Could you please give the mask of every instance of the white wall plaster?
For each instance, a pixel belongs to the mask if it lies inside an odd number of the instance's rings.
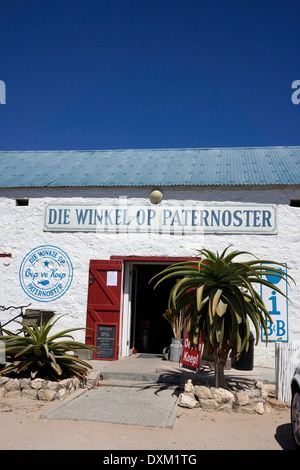
[[[289,341],[300,339],[300,295],[299,291],[300,279],[299,265],[300,257],[300,208],[289,206],[290,199],[300,199],[300,188],[267,188],[249,187],[231,188],[171,187],[163,188],[164,197],[163,203],[202,201],[209,203],[218,201],[227,202],[245,202],[278,204],[278,234],[274,235],[219,234],[175,236],[154,234],[135,234],[125,235],[77,232],[73,233],[66,232],[56,233],[43,231],[44,209],[47,203],[77,203],[118,202],[120,197],[126,197],[128,201],[144,203],[149,201],[149,195],[152,188],[121,188],[20,188],[0,190],[1,231],[0,236],[0,253],[11,253],[10,264],[3,269],[1,301],[4,305],[25,305],[31,302],[31,308],[41,308],[54,309],[57,313],[65,315],[58,324],[60,329],[70,327],[85,327],[87,300],[89,263],[91,259],[109,259],[111,255],[130,256],[196,256],[196,250],[204,247],[220,251],[230,244],[237,250],[247,250],[264,259],[266,258],[289,264],[289,273],[295,278],[296,286],[290,283],[289,290]],[[20,264],[28,252],[41,245],[54,245],[66,252],[73,264],[73,281],[67,292],[60,298],[52,302],[38,302],[28,297],[21,287],[19,279]],[[255,366],[274,367],[274,344],[260,343],[255,349]],[[29,198],[29,206],[16,206],[15,198]],[[78,332],[74,338],[84,342],[84,332]],[[0,312],[2,324],[9,317]]]

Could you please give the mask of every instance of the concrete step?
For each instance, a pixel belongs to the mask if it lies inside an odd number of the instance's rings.
[[[108,387],[127,388],[150,389],[168,389],[181,390],[181,385],[169,383],[152,382],[146,381],[147,382],[132,380],[106,379],[108,380],[101,380],[92,386],[95,387]]]
[[[88,376],[87,380],[88,384],[93,385],[99,383],[104,385],[111,384],[123,384],[123,386],[129,385],[136,386],[139,384],[158,384],[181,385],[182,381],[182,377],[175,374],[159,374],[136,372],[126,372],[96,371],[92,371]]]

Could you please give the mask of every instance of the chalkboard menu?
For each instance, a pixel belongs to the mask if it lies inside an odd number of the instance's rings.
[[[114,359],[115,353],[116,325],[97,325],[96,338],[96,346],[99,350],[95,353],[95,357],[101,359]]]

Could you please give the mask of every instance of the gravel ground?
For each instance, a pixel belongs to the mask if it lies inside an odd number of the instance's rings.
[[[219,412],[204,412],[199,409],[180,409],[173,429],[166,429],[82,421],[40,419],[41,413],[50,408],[54,404],[24,399],[1,398],[0,403],[0,450],[103,450],[107,451],[144,450],[189,451],[212,450],[294,450],[290,426],[290,406],[274,401],[269,412],[263,415]]]

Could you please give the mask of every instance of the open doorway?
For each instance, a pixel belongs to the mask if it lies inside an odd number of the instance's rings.
[[[167,265],[155,264],[136,264],[132,266],[132,274],[131,311],[130,349],[139,353],[145,353],[162,354],[164,348],[170,345],[173,332],[170,324],[163,316],[168,306],[169,293],[175,281],[174,279],[165,281],[154,290],[155,281],[149,285],[150,279],[155,275],[164,269]]]

